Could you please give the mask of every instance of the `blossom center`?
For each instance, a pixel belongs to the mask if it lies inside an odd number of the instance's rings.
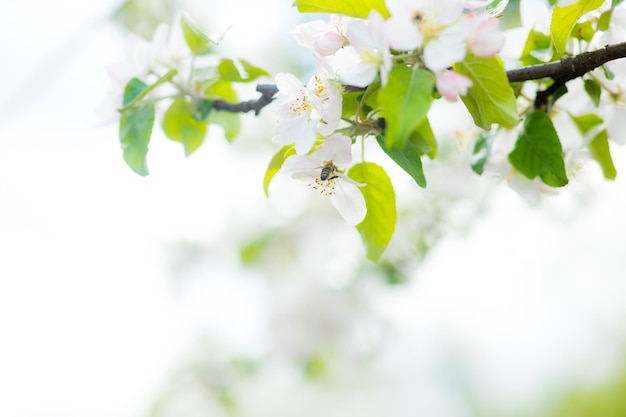
[[[316,74],[313,78],[313,89],[314,93],[318,98],[322,99],[325,94],[326,90],[326,86],[324,82],[320,76]]]
[[[298,114],[309,111],[312,106],[310,102],[304,89],[299,90],[300,95],[296,97],[289,105],[288,107],[291,112]]]
[[[320,176],[315,178],[313,182],[308,184],[308,186],[324,195],[330,196],[336,194],[335,187],[335,183],[338,176],[337,174],[339,171],[338,167],[332,163],[332,161],[323,163]]]

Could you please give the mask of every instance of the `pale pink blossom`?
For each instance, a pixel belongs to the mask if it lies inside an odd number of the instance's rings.
[[[458,100],[458,97],[466,94],[468,89],[472,86],[472,81],[463,75],[449,70],[444,70],[437,74],[436,85],[437,91],[446,99],[453,102]]]
[[[316,20],[297,26],[293,33],[295,40],[302,46],[314,49],[319,55],[324,56],[332,55],[343,46],[345,45],[347,41],[345,33],[346,29],[347,18],[336,16],[332,16],[330,22],[325,22],[321,20]]]
[[[475,55],[481,57],[490,57],[499,53],[504,46],[505,42],[505,34],[498,29],[499,25],[498,19],[490,17],[486,15],[480,15],[480,16],[469,18],[467,19],[474,21],[476,26],[475,30],[468,40],[469,50]]]

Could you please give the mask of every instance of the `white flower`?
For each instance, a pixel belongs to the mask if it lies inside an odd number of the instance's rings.
[[[456,72],[448,70],[444,70],[437,74],[436,85],[437,91],[445,98],[450,101],[457,101],[459,96],[465,95],[467,91],[472,85],[472,81],[468,78]]]
[[[335,54],[338,77],[345,83],[360,87],[365,87],[371,83],[380,71],[382,85],[385,85],[392,65],[388,42],[384,33],[384,18],[374,9],[369,15],[367,21],[353,21],[348,25],[347,34],[350,45],[341,49]]]
[[[341,118],[342,97],[338,85],[319,74],[313,75],[306,87],[292,74],[278,73],[275,78],[276,85],[278,89],[276,96],[276,102],[279,121],[274,141],[284,145],[296,142],[295,146],[297,154],[306,154],[312,147],[318,135],[327,136],[334,132]]]
[[[442,30],[456,22],[463,13],[464,6],[462,1],[458,0],[435,1],[429,0],[387,0],[386,5],[391,15],[387,22],[388,36],[392,47],[399,50],[412,50],[422,46],[422,43],[430,38],[435,38]]]
[[[343,46],[347,41],[345,33],[346,25],[348,18],[337,16],[332,16],[329,23],[319,20],[313,21],[297,26],[292,35],[301,46],[314,49],[319,55],[324,56],[332,55]]]
[[[352,162],[351,145],[352,141],[349,137],[339,134],[334,134],[325,140],[320,149],[321,154],[305,155],[293,155],[286,159],[283,165],[283,172],[290,174],[293,178],[308,182],[309,186],[322,194],[330,197],[331,202],[348,224],[355,226],[362,221],[366,213],[366,206],[364,198],[358,187],[366,186],[356,182],[342,173],[341,167],[348,165]]]
[[[475,28],[474,32],[470,35],[468,42],[469,50],[475,55],[481,57],[490,57],[496,55],[504,47],[505,41],[505,37],[504,33],[498,30],[499,24],[498,19],[490,17],[487,15],[480,15],[476,17],[469,17],[464,20],[471,22]]]

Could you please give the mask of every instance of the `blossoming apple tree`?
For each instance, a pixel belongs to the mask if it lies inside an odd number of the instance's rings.
[[[200,148],[211,124],[222,125],[228,140],[240,134],[240,112],[269,113],[277,120],[273,141],[281,147],[269,162],[263,183],[266,195],[271,180],[280,172],[307,183],[312,190],[326,195],[342,217],[358,229],[370,260],[378,261],[392,237],[396,223],[396,199],[393,184],[382,166],[368,159],[364,143],[371,140],[421,187],[428,187],[422,164],[424,157],[437,162],[438,142],[428,116],[435,100],[462,101],[476,126],[472,155],[468,162],[477,175],[493,171],[519,191],[551,191],[568,185],[575,170],[590,160],[597,162],[608,180],[617,176],[610,152],[610,142],[624,143],[624,76],[619,59],[626,55],[626,7],[618,0],[589,0],[537,3],[549,21],[526,28],[524,49],[514,62],[505,62],[500,55],[507,39],[498,22],[508,2],[503,0],[295,0],[299,12],[328,13],[327,20],[314,20],[294,28],[293,36],[301,46],[310,50],[318,65],[318,71],[305,82],[286,72],[272,75],[245,59],[234,60],[214,55],[213,48],[224,34],[211,36],[199,28],[189,16],[178,16],[171,27],[159,26],[150,42],[136,36],[130,43],[127,61],[108,68],[118,86],[119,134],[125,162],[136,174],[147,175],[148,148],[154,126],[159,126],[168,138],[181,143],[187,156]],[[274,83],[259,83],[256,88],[261,97],[240,100],[236,85],[255,82],[272,76]],[[577,139],[560,137],[560,123],[570,123],[579,131]],[[586,97],[582,106],[566,97]],[[567,83],[577,79],[582,89]]]

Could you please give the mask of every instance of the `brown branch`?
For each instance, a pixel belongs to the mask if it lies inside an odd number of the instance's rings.
[[[610,61],[626,57],[626,42],[613,45],[607,45],[602,49],[582,53],[575,56],[562,58],[560,61],[537,65],[506,71],[509,82],[518,82],[548,78],[552,78],[560,87],[568,81],[581,76]],[[278,90],[276,86],[271,84],[258,84],[256,90],[262,94],[259,99],[234,104],[219,100],[214,100],[214,108],[220,110],[245,113],[251,111],[258,115],[262,109],[273,101],[275,95]],[[343,86],[349,90],[357,90],[359,87]]]
[[[613,45],[607,45],[602,49],[582,53],[576,56],[563,58],[559,61],[517,69],[507,71],[507,75],[509,82],[517,82],[547,78],[557,79],[567,81],[581,76],[610,61],[626,57],[626,42]]]
[[[261,97],[256,100],[251,100],[239,103],[231,103],[221,100],[214,100],[213,105],[214,109],[237,113],[246,113],[253,110],[257,116],[264,107],[273,101],[273,97],[278,90],[275,85],[265,84],[259,84],[256,88],[257,91],[261,93]]]

